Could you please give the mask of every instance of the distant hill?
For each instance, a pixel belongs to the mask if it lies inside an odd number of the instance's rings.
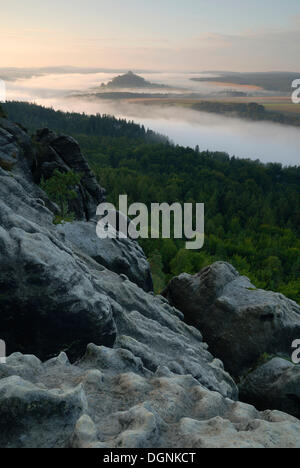
[[[131,70],[127,73],[114,78],[107,84],[102,83],[101,87],[108,89],[114,89],[135,88],[166,88],[167,86],[160,84],[154,84],[146,80],[140,76],[135,74]]]

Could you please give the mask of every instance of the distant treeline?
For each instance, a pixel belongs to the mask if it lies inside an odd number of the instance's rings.
[[[101,185],[107,189],[108,200],[117,206],[119,194],[128,194],[128,203],[145,202],[149,208],[152,202],[176,202],[205,203],[205,247],[200,251],[185,250],[183,240],[173,239],[144,239],[141,243],[151,263],[156,292],[162,290],[169,278],[183,272],[196,273],[205,266],[217,260],[230,261],[241,273],[250,277],[256,286],[281,292],[300,303],[300,167],[284,167],[277,163],[264,164],[260,162],[230,157],[224,152],[203,151],[151,140],[141,127],[122,121],[118,129],[118,119],[104,118],[103,123],[107,123],[107,135],[98,117],[99,132],[88,123],[89,117],[62,113],[31,105],[10,103],[5,106],[12,119],[27,127],[46,125],[66,133],[68,128],[74,129],[71,133],[79,142]],[[70,119],[78,123],[70,125]],[[87,127],[79,125],[81,120]],[[137,135],[133,139],[133,129]]]
[[[2,104],[3,110],[10,119],[23,125],[30,131],[34,132],[38,129],[46,127],[50,128],[55,131],[72,135],[76,134],[80,134],[111,137],[124,137],[159,142],[167,142],[167,138],[150,130],[146,130],[144,126],[136,124],[132,121],[128,121],[124,119],[118,119],[109,115],[94,115],[90,116],[83,113],[65,113],[33,104],[22,102],[11,101]]]
[[[293,80],[300,78],[300,73],[284,72],[263,72],[237,73],[229,72],[227,73],[223,73],[216,77],[211,77],[207,78],[201,77],[195,78],[191,78],[192,81],[205,82],[218,82],[222,83],[225,82],[234,84],[239,85],[253,86],[260,87],[266,90],[273,91],[277,91],[287,93],[291,92],[291,87]]]
[[[191,106],[195,110],[237,117],[257,121],[270,121],[287,125],[300,126],[300,115],[289,115],[274,111],[267,111],[264,106],[254,102],[252,103],[231,103],[215,101],[202,101]]]

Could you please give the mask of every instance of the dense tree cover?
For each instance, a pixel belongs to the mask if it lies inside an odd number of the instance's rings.
[[[125,136],[127,137],[152,141],[166,141],[165,137],[132,122],[124,119],[118,119],[109,115],[97,115],[89,116],[83,113],[66,113],[28,103],[12,101],[4,103],[3,108],[9,118],[27,127],[31,132],[41,128],[48,127],[55,131],[72,135],[77,134],[118,137]]]
[[[248,275],[257,286],[282,292],[300,302],[300,168],[284,168],[279,164],[264,165],[259,162],[230,158],[225,153],[197,152],[192,149],[169,145],[137,144],[123,141],[109,140],[99,142],[99,153],[92,152],[86,147],[87,153],[101,184],[107,188],[110,201],[117,204],[119,194],[128,194],[130,202],[137,201],[145,202],[149,207],[152,202],[205,202],[206,240],[204,249],[199,252],[185,250],[183,242],[176,240],[142,240],[142,245],[158,271],[157,251],[161,256],[165,278],[184,272],[195,273],[208,264],[216,260],[228,260],[244,274]],[[84,138],[80,143],[85,147]],[[161,284],[162,275],[158,275]]]
[[[216,113],[225,115],[229,115],[256,121],[270,121],[278,123],[296,126],[300,126],[300,115],[286,114],[276,111],[269,111],[262,105],[254,102],[248,103],[231,103],[216,101],[202,101],[191,106],[193,109],[204,112]]]
[[[258,161],[231,158],[225,153],[196,150],[166,143],[149,142],[146,137],[133,138],[125,132],[122,137],[120,132],[118,136],[71,133],[78,140],[94,171],[101,185],[107,189],[109,201],[117,205],[119,194],[128,194],[129,204],[136,201],[146,203],[149,207],[152,202],[205,202],[206,235],[204,248],[200,251],[185,251],[183,240],[163,239],[144,239],[141,243],[151,263],[156,290],[160,292],[170,277],[185,272],[196,273],[203,267],[217,260],[228,260],[242,273],[250,277],[256,286],[281,292],[300,303],[300,167],[284,167],[277,163],[264,165]],[[58,112],[58,122],[63,118],[63,114]]]

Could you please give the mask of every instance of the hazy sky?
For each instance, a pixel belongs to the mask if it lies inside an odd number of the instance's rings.
[[[66,65],[117,68],[135,68],[191,71],[212,70],[290,70],[296,71],[300,68],[299,59],[300,27],[300,0],[294,0],[41,0],[0,0],[1,21],[0,40],[0,67],[24,67]]]

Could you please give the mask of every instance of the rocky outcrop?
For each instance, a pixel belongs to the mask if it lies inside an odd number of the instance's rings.
[[[35,139],[35,153],[31,168],[36,183],[40,183],[42,177],[46,180],[51,177],[55,169],[61,172],[66,172],[72,170],[82,175],[80,183],[76,189],[77,194],[77,198],[68,202],[69,206],[69,211],[75,213],[77,219],[82,220],[89,220],[95,218],[96,210],[98,205],[105,200],[105,190],[99,186],[95,177],[91,171],[85,158],[81,152],[80,148],[77,142],[71,137],[63,135],[58,135],[48,129],[44,129],[37,132]]]
[[[6,341],[8,354],[17,350],[36,354],[41,358],[46,358],[54,355],[63,349],[67,350],[72,360],[83,353],[88,342],[93,341],[99,344],[113,345],[116,332],[110,304],[103,295],[80,258],[64,245],[56,234],[53,219],[56,208],[43,191],[34,183],[29,163],[34,157],[34,149],[30,137],[20,127],[2,118],[0,122],[0,159],[11,162],[10,166],[0,165],[0,309],[1,313],[0,336]]]
[[[74,222],[72,223],[65,223],[57,226],[57,231],[63,235],[64,240],[74,245],[83,252],[108,269],[118,274],[126,275],[129,279],[147,292],[153,291],[153,283],[149,264],[142,249],[137,242],[131,239],[127,238],[118,237],[114,239],[107,238],[103,239],[98,238],[96,234],[96,222]]]
[[[116,332],[110,304],[81,260],[63,244],[55,233],[53,222],[53,211],[55,207],[44,192],[33,182],[29,161],[34,152],[30,138],[22,129],[8,121],[0,120],[1,137],[1,157],[13,162],[6,170],[0,167],[0,308],[1,315],[0,332],[1,338],[6,341],[8,354],[17,350],[35,354],[44,359],[54,355],[63,349],[67,350],[72,360],[82,354],[88,342],[93,341],[99,344],[113,345]]]
[[[254,404],[257,408],[262,410],[267,409],[277,409],[291,414],[300,419],[300,366],[281,358],[274,358],[248,374],[242,381],[240,385],[240,396],[242,400]]]
[[[1,313],[0,336],[6,341],[8,352],[19,350],[36,354],[42,358],[46,358],[66,348],[73,359],[81,354],[89,341],[111,345],[115,338],[115,327],[110,304],[81,260],[55,236],[52,221],[52,213],[29,194],[19,180],[10,173],[6,173],[0,169],[0,304]]]
[[[271,354],[281,353],[290,357],[292,342],[300,336],[300,307],[294,302],[288,299],[281,294],[256,289],[249,279],[240,275],[230,264],[222,262],[218,262],[206,268],[194,276],[183,274],[171,281],[164,293],[170,303],[183,312],[186,321],[200,329],[212,352],[224,362],[226,370],[236,377],[240,376],[255,365],[262,354],[266,353]]]
[[[146,369],[141,360],[128,351],[120,348],[112,349],[90,345],[83,359],[75,365],[71,365],[64,354],[43,364],[32,356],[24,356],[18,353],[9,357],[6,365],[0,365],[0,447],[30,447],[118,448],[224,448],[300,448],[300,422],[291,416],[275,411],[258,412],[254,407],[225,398],[220,393],[210,391],[190,375],[177,375],[164,366],[160,366],[153,372]]]

